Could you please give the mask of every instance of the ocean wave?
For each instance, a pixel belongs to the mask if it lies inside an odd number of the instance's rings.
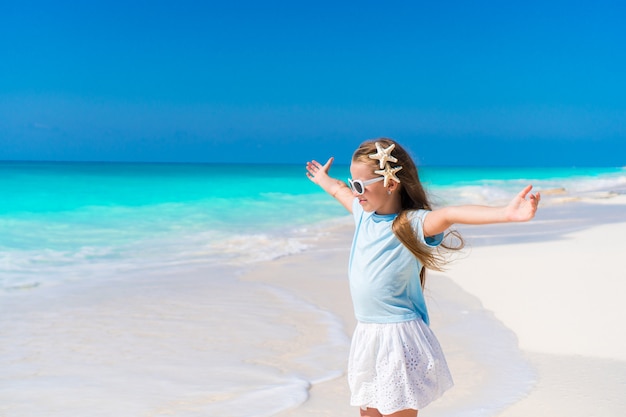
[[[281,257],[298,253],[307,249],[310,246],[298,238],[288,237],[280,237],[275,235],[263,234],[254,235],[239,235],[228,238],[222,241],[213,243],[210,247],[210,253],[214,256],[225,258],[230,263],[241,263],[245,264],[276,259]]]
[[[597,176],[576,176],[556,178],[535,178],[531,177],[507,180],[485,180],[468,185],[432,186],[430,190],[430,195],[436,205],[476,204],[495,205],[506,203],[527,185],[533,185],[533,189],[542,193],[543,204],[550,203],[551,200],[560,200],[564,198],[606,197],[612,194],[623,194],[626,190],[626,173],[619,172]]]

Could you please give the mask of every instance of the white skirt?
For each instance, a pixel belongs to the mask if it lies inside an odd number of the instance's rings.
[[[389,414],[406,409],[420,410],[439,397],[448,389],[453,386],[453,381],[440,345],[430,328],[420,319],[397,323],[358,323],[353,336],[348,367],[348,379],[351,391],[351,405],[363,408],[376,408],[383,414]]]

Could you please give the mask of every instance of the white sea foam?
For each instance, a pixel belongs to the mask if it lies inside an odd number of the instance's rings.
[[[544,192],[544,203],[550,203],[550,199],[567,197],[571,198],[590,197],[601,197],[616,193],[621,194],[626,193],[626,175],[619,174],[596,177],[587,177],[581,176],[577,177],[536,179],[531,177],[512,180],[486,180],[475,184],[433,187],[430,191],[431,197],[436,205],[473,204],[484,204],[489,205],[506,203],[527,185],[532,184],[535,191]]]
[[[309,247],[309,242],[316,236],[306,235],[296,230],[286,233],[242,233],[230,235],[220,230],[208,231],[204,230],[194,233],[176,234],[152,238],[148,236],[138,236],[135,242],[116,245],[89,245],[70,248],[51,249],[46,247],[26,249],[16,248],[0,248],[0,291],[27,288],[43,285],[56,285],[66,282],[83,279],[101,279],[127,271],[148,270],[171,267],[184,264],[195,265],[242,265],[274,259],[304,251]],[[97,230],[89,233],[97,234]]]
[[[252,235],[236,235],[215,243],[210,246],[211,253],[221,255],[231,263],[242,263],[246,264],[250,263],[275,259],[288,255],[295,254],[304,251],[308,246],[301,238],[295,237],[288,237],[264,234],[254,234]]]

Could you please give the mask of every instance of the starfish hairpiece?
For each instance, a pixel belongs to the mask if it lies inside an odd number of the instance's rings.
[[[380,169],[384,169],[386,162],[397,162],[397,158],[391,155],[391,153],[395,147],[395,144],[391,144],[388,148],[383,148],[379,142],[376,142],[375,145],[377,149],[377,154],[370,154],[368,158],[375,159],[379,160]]]
[[[384,169],[380,170],[375,170],[374,173],[379,175],[384,176],[384,184],[383,182],[384,188],[388,186],[389,179],[392,179],[398,183],[400,183],[400,179],[394,174],[402,169],[402,166],[393,167],[393,168],[388,164],[390,163],[386,163]]]

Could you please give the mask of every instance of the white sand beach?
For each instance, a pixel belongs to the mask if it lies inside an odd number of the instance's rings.
[[[556,417],[623,416],[626,411],[626,334],[623,330],[626,308],[622,298],[626,291],[626,279],[621,262],[626,252],[626,195],[545,204],[531,223],[460,228],[467,241],[467,246],[445,273],[430,274],[426,293],[432,317],[432,325],[444,348],[455,380],[455,387],[432,405],[420,412],[421,416],[452,416],[464,409],[464,415],[493,415],[508,417],[535,415]],[[304,299],[342,318],[347,332],[351,332],[354,325],[346,277],[351,228],[347,226],[338,229],[314,251],[273,261],[243,278],[248,280],[268,282],[288,289]],[[296,408],[279,414],[279,417],[304,416],[358,416],[358,410],[348,405],[349,393],[345,376],[312,386],[309,401]],[[465,330],[478,324],[484,330],[478,335]]]
[[[626,197],[620,196],[613,198],[579,202],[544,208],[533,223],[533,235],[520,238],[522,225],[492,227],[492,233],[500,233],[509,243],[472,248],[468,257],[454,264],[448,273],[455,283],[479,298],[486,309],[494,312],[495,317],[515,332],[525,356],[537,371],[537,382],[528,395],[498,415],[505,417],[513,417],[533,415],[558,416],[620,416],[626,413],[626,335],[623,329],[626,313],[623,296],[626,292],[626,275],[621,264],[626,251]],[[468,237],[475,234],[467,230]]]

